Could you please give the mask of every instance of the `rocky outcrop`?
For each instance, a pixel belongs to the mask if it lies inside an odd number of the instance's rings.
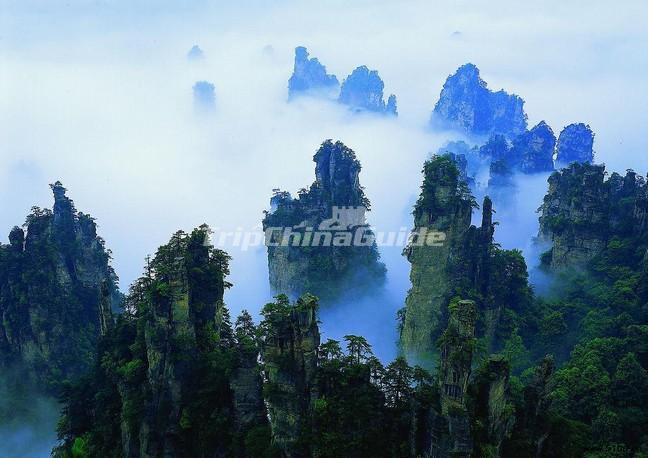
[[[428,231],[445,234],[443,243],[438,246],[418,246],[413,244],[407,247],[404,253],[411,265],[410,278],[412,286],[407,295],[405,319],[401,334],[401,344],[405,353],[413,357],[422,357],[435,354],[435,340],[442,332],[444,325],[443,319],[447,305],[453,293],[454,262],[460,255],[470,226],[472,210],[474,203],[465,183],[460,179],[460,172],[452,159],[447,156],[436,156],[425,163],[422,191],[414,209],[414,232]]]
[[[223,299],[224,290],[231,285],[226,280],[229,256],[211,246],[208,238],[209,228],[204,225],[189,233],[178,232],[147,261],[144,275],[131,286],[124,313],[102,340],[92,372],[64,393],[65,414],[59,424],[60,445],[53,456],[122,456],[126,458],[181,457],[188,456],[214,457],[245,456],[252,437],[259,448],[270,447],[266,410],[262,400],[262,379],[257,359],[259,352],[255,327],[248,314],[241,314],[233,331]]]
[[[479,148],[475,146],[471,146],[467,143],[463,141],[449,141],[437,150],[437,155],[450,154],[460,170],[461,178],[466,181],[470,189],[474,189],[476,182],[476,177],[487,163],[479,153]]]
[[[211,83],[207,81],[197,81],[193,87],[193,91],[194,109],[198,112],[208,112],[215,109],[215,86]]]
[[[230,384],[233,394],[234,408],[237,426],[236,430],[243,435],[255,426],[264,423],[265,409],[262,390],[263,380],[258,360],[260,355],[260,348],[258,344],[257,328],[248,312],[244,310],[236,321],[234,332],[237,363]]]
[[[564,167],[573,162],[590,163],[594,162],[594,154],[593,150],[594,134],[589,125],[581,123],[575,123],[567,126],[562,130],[558,138],[557,149],[557,158],[556,162],[559,167]]]
[[[316,317],[317,299],[313,296],[307,294],[299,299],[295,304],[290,304],[286,296],[278,296],[276,303],[267,304],[262,311],[264,319],[261,325],[263,338],[261,343],[263,367],[266,382],[264,388],[273,439],[286,457],[294,457],[307,456],[308,445],[304,439],[307,435],[311,413],[318,396],[317,383],[318,352],[320,341],[320,335]]]
[[[459,457],[471,457],[473,444],[469,426],[470,422],[468,412],[466,408],[466,395],[471,372],[477,314],[476,306],[473,301],[460,300],[450,304],[448,309],[449,313],[448,325],[440,340],[441,344],[441,365],[439,374],[441,413],[448,418],[449,455]]]
[[[529,174],[546,172],[550,172],[554,170],[553,158],[556,141],[555,135],[550,127],[543,120],[526,133],[518,136],[513,142],[511,154],[516,166],[523,173]]]
[[[449,317],[448,307],[453,298],[460,297],[475,301],[484,318],[478,328],[479,335],[484,336],[490,351],[496,351],[500,343],[497,338],[500,318],[506,308],[528,303],[531,295],[527,280],[526,265],[519,252],[499,249],[493,242],[494,228],[492,200],[486,195],[482,205],[482,220],[480,228],[471,225],[472,209],[477,205],[450,154],[435,157],[425,163],[422,191],[414,210],[414,233],[442,233],[441,243],[425,244],[413,242],[403,251],[411,265],[410,275],[411,287],[407,295],[405,309],[401,316],[401,347],[406,354],[423,365],[433,366],[438,357],[435,343],[445,326]]]
[[[386,104],[383,95],[384,84],[376,70],[370,70],[365,66],[360,66],[353,71],[343,82],[338,100],[341,103],[349,106],[352,110],[359,111],[367,111],[397,116],[396,96],[391,94]]]
[[[203,59],[204,59],[204,53],[202,49],[197,45],[193,45],[187,54],[187,59],[191,61],[199,61]]]
[[[479,448],[477,456],[491,456],[495,458],[501,457],[503,444],[511,435],[516,419],[514,414],[515,408],[511,400],[509,379],[510,375],[510,366],[508,361],[500,355],[491,355],[483,366],[478,369],[470,388],[471,403],[473,411],[472,418],[473,429]]]
[[[9,234],[9,245],[0,245],[0,364],[6,369],[10,367],[25,372],[24,382],[31,380],[52,391],[56,391],[66,380],[80,376],[88,370],[93,361],[98,340],[113,324],[112,310],[120,300],[116,276],[110,265],[110,254],[97,234],[94,219],[88,215],[77,211],[61,183],[57,182],[51,186],[54,196],[53,211],[34,207],[26,222],[25,229],[14,227]]]
[[[475,301],[457,299],[448,306],[449,317],[447,327],[438,342],[441,356],[438,373],[439,405],[432,404],[424,414],[428,420],[418,425],[425,429],[428,438],[418,456],[433,458],[500,456],[503,443],[510,435],[515,422],[513,405],[510,401],[509,378],[509,363],[500,356],[492,356],[473,373],[473,356],[476,340],[476,324],[478,320],[478,311]]]
[[[365,214],[370,206],[359,181],[360,164],[353,151],[340,142],[326,140],[314,156],[316,181],[307,189],[301,190],[296,200],[289,193],[276,190],[271,200],[271,211],[266,213],[263,223],[267,246],[270,284],[274,291],[296,297],[308,291],[327,303],[343,294],[363,293],[381,285],[385,277],[385,267],[380,261],[373,234],[366,223]]]
[[[319,62],[317,58],[310,58],[306,48],[300,46],[295,49],[295,56],[293,73],[289,80],[288,85],[289,100],[301,94],[309,93],[314,94],[320,93],[326,95],[337,90],[339,86],[336,76],[327,74],[326,67]]]
[[[493,134],[501,134],[511,139],[525,131],[527,126],[527,118],[523,108],[524,100],[518,96],[509,94],[502,90],[495,92],[488,89],[486,84],[480,77],[479,70],[474,64],[465,64],[446,80],[437,103],[432,114],[431,123],[432,127],[452,128],[460,130],[469,134],[481,136],[489,136]]]
[[[549,190],[545,197],[541,209],[539,239],[552,245],[551,250],[544,254],[542,259],[543,263],[553,269],[559,269],[567,267],[582,267],[602,251],[615,236],[625,237],[640,234],[647,229],[648,199],[648,189],[645,179],[630,170],[624,176],[614,173],[606,180],[605,166],[573,163],[568,167],[552,174],[549,180]]]

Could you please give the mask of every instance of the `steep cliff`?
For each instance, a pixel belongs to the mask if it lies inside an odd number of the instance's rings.
[[[318,304],[315,297],[307,294],[291,305],[286,296],[277,296],[277,302],[267,304],[262,311],[265,320],[261,323],[262,339],[261,352],[265,377],[264,393],[267,404],[273,440],[287,457],[307,456],[309,445],[305,440],[310,426],[310,418],[317,396],[317,372],[320,337],[316,314]]]
[[[494,226],[492,202],[489,197],[485,197],[482,208],[482,223],[480,227],[471,226],[472,210],[476,205],[451,156],[435,156],[425,164],[422,191],[414,210],[414,231],[442,232],[445,236],[442,244],[409,244],[404,253],[411,265],[410,277],[411,287],[408,293],[402,323],[400,344],[406,354],[429,365],[437,358],[435,341],[440,335],[448,320],[448,306],[452,298],[461,297],[475,301],[483,318],[478,325],[478,334],[483,337],[489,350],[493,351],[500,347],[502,335],[498,330],[501,315],[508,309],[524,307],[531,299],[524,260],[518,251],[502,250],[493,243]]]
[[[605,166],[573,163],[568,167],[552,174],[549,180],[549,188],[541,207],[539,238],[543,241],[551,244],[551,250],[543,255],[543,263],[554,269],[583,266],[601,252],[616,237],[627,237],[643,233],[648,226],[648,189],[645,179],[629,169],[625,176],[613,173],[605,180]]]
[[[235,455],[255,427],[264,429],[265,412],[259,397],[260,379],[249,362],[254,358],[254,341],[249,341],[253,332],[244,316],[238,323],[236,334],[232,331],[227,311],[222,301],[224,291],[229,285],[225,279],[228,272],[228,255],[209,246],[207,226],[202,226],[189,234],[177,232],[167,244],[159,248],[154,258],[147,263],[145,273],[131,288],[125,313],[102,341],[96,365],[89,377],[83,379],[64,396],[65,409],[59,432],[62,442],[56,453],[63,457],[73,449],[84,451],[80,456],[167,457],[191,456],[204,457],[222,457]]]
[[[401,343],[405,353],[413,355],[431,355],[435,348],[435,340],[440,334],[443,328],[444,309],[453,293],[454,262],[462,251],[465,238],[470,226],[472,209],[475,204],[465,184],[460,178],[460,172],[450,156],[437,156],[426,162],[423,171],[424,178],[420,196],[414,208],[414,231],[428,230],[445,234],[445,240],[441,246],[408,246],[404,253],[411,265],[410,278],[412,285],[406,299],[406,313],[401,335]]]
[[[357,111],[367,111],[387,114],[397,116],[397,104],[395,95],[390,95],[387,102],[384,101],[383,94],[384,84],[376,70],[370,70],[365,66],[359,66],[343,81],[338,101],[348,106]]]
[[[474,64],[464,64],[455,73],[447,78],[432,114],[431,125],[441,127],[458,129],[470,134],[482,136],[489,136],[493,134],[502,134],[510,139],[526,131],[527,118],[524,112],[524,100],[518,96],[509,94],[502,90],[495,92],[488,89],[486,83],[480,77],[479,70]]]
[[[557,158],[556,162],[559,167],[567,167],[571,162],[592,163],[594,160],[593,144],[594,142],[594,134],[589,125],[581,123],[575,123],[567,126],[562,130],[558,138],[557,149]]]
[[[23,373],[23,382],[32,381],[51,391],[57,391],[66,381],[80,376],[91,367],[100,335],[108,331],[113,323],[112,311],[120,300],[117,288],[117,278],[110,264],[110,252],[104,247],[104,242],[97,234],[94,219],[88,215],[77,211],[61,183],[57,182],[51,186],[54,196],[54,210],[33,208],[23,229],[14,226],[9,235],[9,245],[0,245],[0,363],[5,370],[11,368]]]
[[[271,200],[271,211],[266,213],[263,223],[267,243],[270,284],[276,292],[296,296],[309,292],[328,302],[344,294],[356,294],[369,291],[384,282],[386,268],[380,261],[373,234],[365,222],[365,213],[369,208],[369,203],[359,182],[360,164],[353,151],[340,142],[326,140],[314,156],[316,181],[308,189],[300,191],[298,198],[294,199],[286,192],[276,191]]]
[[[511,154],[515,165],[522,173],[531,174],[536,173],[549,172],[554,170],[553,158],[556,141],[555,135],[550,127],[542,120],[541,122],[528,131],[520,135],[514,139]]]
[[[314,94],[320,93],[326,95],[337,90],[339,86],[336,76],[327,74],[325,66],[321,64],[317,58],[309,58],[309,54],[306,48],[300,46],[295,49],[294,69],[288,83],[289,100],[301,94],[309,93]]]

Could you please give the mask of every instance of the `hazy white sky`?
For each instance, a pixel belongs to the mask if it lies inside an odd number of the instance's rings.
[[[204,222],[225,230],[258,226],[273,187],[294,191],[314,181],[312,155],[324,138],[340,139],[356,151],[363,165],[361,180],[374,207],[369,220],[381,229],[410,225],[409,212],[421,181],[420,172],[424,159],[450,137],[423,130],[446,77],[464,62],[476,63],[491,88],[517,93],[525,99],[530,125],[546,119],[557,134],[566,123],[588,122],[595,131],[597,159],[620,171],[632,167],[644,174],[648,168],[644,134],[648,115],[648,6],[643,1],[605,2],[434,1],[193,2],[127,1],[0,1],[0,240],[4,241],[12,225],[21,224],[32,205],[52,207],[48,183],[61,179],[80,210],[94,215],[113,255],[123,290],[141,271],[143,259],[178,229],[188,230]],[[397,120],[353,116],[335,104],[317,101],[284,102],[296,45],[304,45],[341,80],[356,67],[363,64],[379,71],[388,92],[397,94],[400,116]],[[231,249],[233,289],[227,299],[234,313],[245,307],[256,311],[269,296],[264,250],[243,253]],[[384,253],[390,272],[390,293],[381,306],[391,318],[373,332],[394,334],[392,316],[407,288],[407,264],[396,249]],[[217,110],[212,117],[199,119],[193,114],[191,87],[197,79],[215,83]],[[196,43],[206,52],[202,63],[187,63],[186,52]],[[534,209],[542,192],[543,182],[521,208]],[[508,227],[509,245],[523,247],[519,232]],[[530,213],[517,222],[528,232],[536,217]],[[366,304],[359,312],[378,305]]]

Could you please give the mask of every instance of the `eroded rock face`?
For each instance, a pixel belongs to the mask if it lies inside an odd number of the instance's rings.
[[[648,199],[648,188],[644,178],[629,170],[625,176],[614,173],[605,181],[605,166],[573,163],[568,167],[552,174],[549,180],[549,189],[544,199],[541,209],[539,238],[552,245],[551,250],[543,255],[543,263],[554,269],[583,266],[605,248],[607,244],[616,235],[628,236],[640,234],[647,229]]]
[[[554,170],[553,158],[556,141],[555,135],[550,127],[543,120],[529,131],[519,136],[514,140],[511,154],[515,160],[520,171],[527,174],[549,172]]]
[[[293,73],[289,80],[288,84],[289,100],[303,93],[321,93],[326,94],[337,90],[339,86],[336,76],[327,74],[325,66],[321,64],[317,58],[309,58],[309,54],[306,48],[300,46],[295,49],[295,57]]]
[[[461,179],[460,172],[450,156],[436,156],[425,164],[422,192],[414,209],[414,231],[425,230],[445,234],[445,239],[440,246],[422,246],[410,245],[404,252],[411,265],[410,278],[412,286],[407,295],[405,320],[401,334],[401,344],[406,353],[412,355],[434,355],[436,347],[436,339],[443,329],[443,314],[452,293],[453,283],[453,274],[452,261],[458,257],[462,249],[471,221],[473,202],[466,185]]]
[[[524,132],[527,126],[527,118],[523,108],[524,100],[518,96],[509,94],[502,90],[494,92],[487,88],[487,84],[480,77],[478,68],[472,64],[465,64],[446,80],[437,103],[432,114],[431,125],[457,129],[473,135],[488,136],[495,134],[502,134],[508,138],[512,138]]]
[[[397,104],[395,95],[390,95],[386,104],[384,100],[383,95],[384,84],[376,70],[370,70],[365,66],[360,66],[353,71],[343,82],[338,100],[340,103],[350,106],[353,110],[362,111],[367,111],[387,114],[397,116]]]
[[[594,134],[589,125],[581,123],[575,123],[567,126],[560,133],[557,146],[557,158],[556,162],[559,167],[564,167],[573,162],[590,163],[594,162],[594,154],[593,150]]]
[[[479,227],[471,225],[472,209],[477,206],[451,154],[435,157],[425,163],[423,184],[420,196],[414,208],[414,232],[440,233],[444,235],[442,243],[434,244],[420,244],[413,240],[404,251],[411,266],[410,275],[411,287],[407,294],[405,310],[399,315],[401,322],[401,347],[408,356],[425,366],[433,366],[438,359],[436,342],[444,328],[449,316],[448,308],[453,298],[459,297],[475,301],[483,318],[480,322],[478,330],[491,352],[501,344],[497,336],[503,311],[509,307],[513,308],[530,302],[530,290],[528,286],[526,265],[520,253],[514,250],[502,250],[493,243],[494,228],[492,200],[487,196],[482,200],[482,221]],[[514,297],[507,294],[514,291]]]
[[[286,296],[278,296],[276,303],[267,304],[263,309],[264,320],[261,325],[263,330],[264,338],[261,346],[262,350],[263,368],[266,380],[264,389],[273,439],[287,457],[308,456],[303,452],[307,445],[300,440],[309,427],[309,419],[318,396],[317,387],[318,350],[320,342],[320,336],[316,318],[317,302],[315,296],[305,295],[294,304],[290,304]]]
[[[54,196],[53,211],[35,207],[27,218],[26,231],[14,226],[9,236],[10,245],[0,245],[0,362],[5,368],[12,367],[25,372],[25,382],[31,380],[54,392],[66,379],[82,375],[92,364],[98,338],[112,326],[112,309],[117,307],[120,297],[117,287],[117,278],[109,262],[110,256],[101,238],[97,236],[94,218],[77,211],[61,182],[51,185]]]
[[[385,278],[385,267],[380,261],[373,235],[365,220],[365,213],[369,208],[369,203],[359,182],[360,164],[353,151],[340,142],[326,140],[314,156],[316,181],[307,189],[301,190],[296,200],[289,193],[276,190],[271,200],[271,211],[267,213],[263,221],[263,228],[270,237],[267,242],[270,285],[277,292],[296,297],[309,291],[328,303],[343,294],[353,294],[366,292],[382,284]]]

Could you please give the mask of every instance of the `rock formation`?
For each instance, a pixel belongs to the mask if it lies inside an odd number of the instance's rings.
[[[491,456],[495,458],[501,457],[503,445],[511,436],[513,427],[516,423],[515,408],[511,400],[510,386],[509,382],[510,374],[510,366],[508,361],[500,355],[491,355],[483,366],[478,369],[471,383],[470,393],[472,408],[471,417],[473,433],[479,448],[475,456]]]
[[[301,190],[296,200],[288,193],[277,190],[271,200],[271,211],[266,213],[263,223],[267,243],[270,285],[278,293],[284,293],[295,297],[307,292],[314,294],[324,301],[333,300],[343,293],[348,294],[367,292],[383,283],[385,276],[385,267],[380,261],[373,234],[365,222],[365,213],[369,208],[369,203],[359,182],[360,164],[353,151],[340,142],[326,140],[314,156],[316,181],[307,189]]]
[[[295,57],[293,73],[289,80],[288,85],[289,100],[301,94],[310,93],[322,93],[326,95],[331,92],[338,91],[339,83],[335,75],[330,75],[326,73],[326,67],[319,62],[317,58],[310,58],[306,48],[300,46],[295,49]]]
[[[552,174],[549,180],[549,189],[544,199],[541,209],[539,239],[552,245],[551,250],[543,255],[543,263],[553,269],[582,266],[602,251],[615,236],[629,236],[641,234],[648,229],[648,187],[644,178],[629,170],[624,176],[614,173],[605,181],[605,166],[573,163],[568,167]]]
[[[471,457],[473,445],[470,430],[470,421],[466,406],[466,395],[471,372],[477,314],[475,302],[460,300],[450,304],[448,325],[441,338],[441,366],[439,375],[441,412],[448,420],[448,431],[450,440],[449,449],[450,456],[463,457]]]
[[[113,325],[112,311],[120,300],[117,288],[117,278],[109,263],[110,254],[97,234],[94,219],[88,215],[77,211],[61,183],[57,182],[51,186],[54,196],[53,211],[34,207],[26,222],[25,229],[14,227],[9,236],[10,245],[0,245],[0,365],[5,369],[12,368],[25,373],[23,382],[32,381],[51,391],[56,391],[66,380],[80,376],[87,371],[92,363],[99,337]]]
[[[360,66],[353,71],[343,82],[338,100],[341,103],[347,105],[356,111],[366,111],[387,114],[397,116],[396,95],[390,95],[386,104],[383,97],[384,84],[376,70],[370,70],[365,66]]]
[[[590,163],[594,162],[594,154],[593,150],[594,134],[589,125],[581,123],[575,123],[567,126],[562,130],[559,136],[557,146],[557,158],[556,162],[559,167],[564,167],[573,162]]]
[[[198,45],[194,45],[190,50],[187,55],[187,58],[191,61],[199,61],[203,59],[204,55],[203,51]]]
[[[443,458],[459,457],[463,458],[487,456],[500,457],[502,445],[509,436],[515,422],[514,407],[510,401],[509,378],[509,364],[500,356],[493,355],[473,373],[473,353],[475,348],[478,314],[475,301],[455,299],[448,308],[449,315],[447,327],[439,340],[441,358],[438,373],[438,403],[422,409],[416,423],[427,438],[417,452],[416,456]]]
[[[471,190],[476,183],[476,177],[484,167],[488,164],[486,159],[479,154],[479,148],[475,146],[471,146],[467,143],[463,141],[449,141],[437,150],[437,155],[451,154],[453,159],[459,168],[462,177],[468,184]]]
[[[310,426],[309,419],[317,397],[317,373],[320,338],[316,315],[317,299],[313,296],[307,294],[291,305],[286,296],[278,296],[276,303],[267,304],[263,310],[264,319],[261,325],[263,333],[262,351],[263,369],[266,381],[264,389],[272,432],[273,439],[286,457],[306,456],[303,451],[308,447],[302,441]]]
[[[411,265],[410,279],[412,286],[406,298],[406,316],[401,335],[401,343],[406,353],[412,355],[432,355],[436,347],[435,341],[442,331],[444,310],[453,292],[453,282],[452,263],[461,253],[467,232],[470,227],[472,210],[474,203],[465,183],[460,178],[460,172],[452,159],[447,156],[437,156],[426,162],[423,172],[424,176],[421,194],[414,208],[414,232],[425,230],[446,234],[442,246],[417,246],[413,244],[406,248],[405,254]]]
[[[501,134],[511,139],[525,131],[527,126],[527,118],[523,108],[524,100],[518,96],[509,94],[502,90],[495,92],[488,89],[486,84],[480,77],[478,68],[472,64],[465,64],[446,80],[437,103],[432,114],[431,125],[440,127],[457,129],[473,135],[484,136],[489,136],[493,134]]]
[[[528,131],[520,135],[514,139],[511,154],[516,163],[516,165],[522,173],[531,174],[535,173],[550,172],[554,170],[553,158],[556,140],[555,136],[551,128],[542,120],[541,122]]]
[[[98,361],[91,375],[80,382],[82,388],[65,392],[66,414],[60,423],[61,445],[58,450],[77,449],[84,456],[122,456],[126,458],[197,456],[223,457],[236,455],[250,432],[267,424],[261,396],[261,378],[256,359],[258,352],[254,336],[256,332],[249,316],[241,315],[234,332],[231,327],[227,310],[222,302],[224,291],[230,284],[224,279],[228,272],[228,255],[208,245],[208,226],[202,226],[187,234],[178,231],[147,263],[144,276],[132,285],[126,301],[126,310],[101,345]]]
[[[194,107],[197,112],[208,112],[215,109],[215,87],[212,83],[205,81],[197,81],[193,87],[193,93]]]
[[[450,155],[436,157],[426,162],[424,169],[424,179],[420,197],[414,208],[414,232],[439,232],[444,234],[443,243],[434,245],[411,243],[404,252],[411,265],[410,278],[412,287],[408,292],[401,333],[401,347],[407,355],[427,365],[432,365],[437,356],[435,343],[444,328],[448,318],[448,307],[454,297],[460,297],[475,301],[483,317],[478,328],[479,334],[484,337],[489,349],[493,351],[499,347],[497,332],[501,315],[506,308],[516,307],[529,301],[530,293],[527,281],[526,266],[519,252],[499,249],[493,242],[494,228],[492,201],[488,196],[484,198],[482,208],[482,222],[480,227],[471,226],[472,210],[476,204]]]
[[[263,379],[258,362],[260,352],[260,348],[258,343],[257,328],[248,312],[244,310],[235,322],[234,335],[237,360],[230,384],[233,393],[234,409],[237,424],[236,429],[239,433],[245,434],[255,426],[265,422],[265,409],[262,390]]]

